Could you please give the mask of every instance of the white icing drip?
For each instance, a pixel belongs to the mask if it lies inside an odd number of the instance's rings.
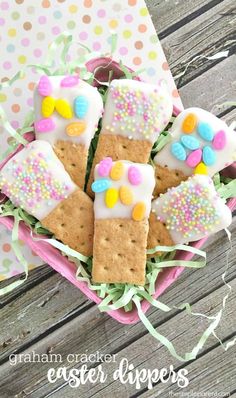
[[[171,142],[166,145],[154,158],[154,162],[162,166],[167,165],[169,169],[177,169],[182,171],[185,175],[189,176],[193,174],[193,169],[189,167],[186,163],[175,158],[171,152],[171,146],[172,142],[180,141],[180,138],[183,133],[182,126],[183,121],[190,112],[196,115],[199,121],[209,123],[216,134],[220,130],[224,130],[226,134],[226,144],[223,150],[214,150],[216,157],[215,163],[211,166],[207,166],[208,174],[210,177],[235,161],[236,145],[236,136],[235,131],[226,125],[226,123],[211,113],[202,109],[192,107],[194,108],[189,108],[180,113],[175,120],[171,129],[170,132],[173,138]],[[207,145],[211,146],[211,142],[203,140],[196,131],[196,128],[193,133],[189,135],[196,137],[200,143],[200,148],[201,148]],[[191,152],[187,150],[187,154]]]
[[[93,137],[97,129],[98,122],[102,115],[103,109],[103,103],[102,98],[97,89],[81,79],[76,86],[70,87],[61,87],[60,83],[64,76],[49,76],[53,91],[51,95],[54,99],[64,99],[68,102],[73,110],[73,103],[76,97],[81,96],[85,96],[89,103],[88,110],[84,118],[82,119],[87,125],[86,129],[80,136],[74,137],[68,136],[66,133],[66,128],[69,124],[80,121],[75,115],[70,119],[65,119],[59,115],[56,111],[49,117],[53,119],[56,126],[55,130],[48,132],[41,132],[35,131],[36,137],[38,139],[43,139],[53,145],[59,140],[70,141],[77,144],[81,144],[88,148]],[[38,92],[37,85],[34,91],[35,121],[37,121],[43,118],[41,110],[41,106],[43,98]]]
[[[212,203],[212,207],[215,208],[218,214],[218,224],[214,224],[212,231],[208,232],[204,234],[200,231],[198,232],[194,232],[191,237],[185,237],[182,233],[175,230],[169,229],[169,232],[175,244],[183,244],[201,239],[206,236],[211,235],[227,227],[231,224],[232,220],[232,215],[230,209],[226,206],[224,202],[218,195],[215,189],[212,180],[208,176],[200,175],[195,175],[194,177],[190,177],[186,182],[182,182],[180,186],[184,187],[188,186],[194,182],[194,184],[199,184],[204,187],[208,187],[209,189],[208,199]],[[152,211],[155,213],[157,217],[160,217],[162,222],[166,223],[169,216],[163,211],[163,207],[165,203],[171,200],[171,198],[178,187],[176,188],[169,189],[167,193],[163,194],[158,198],[152,202]]]
[[[153,144],[157,139],[161,131],[163,131],[171,119],[173,108],[172,100],[170,95],[162,81],[158,85],[154,85],[134,80],[122,79],[120,80],[113,80],[110,85],[109,89],[102,122],[102,134],[108,134],[119,135],[136,140],[148,140]],[[139,107],[141,114],[134,113],[134,116],[128,116],[125,122],[122,117],[122,111],[120,114],[122,120],[114,122],[115,113],[119,113],[119,109],[117,109],[115,102],[115,98],[113,98],[113,92],[115,89],[122,90],[127,88],[132,92],[140,94],[140,99],[137,101],[134,100],[130,102]],[[143,94],[149,102],[153,105],[153,109],[149,112],[154,122],[153,125],[147,121],[144,122],[143,113],[145,113],[144,102],[141,97]],[[148,136],[143,135],[146,128],[148,131]],[[133,127],[128,128],[126,121]]]
[[[29,177],[27,160],[32,156],[33,159],[42,159],[40,153],[43,154],[46,164],[46,168],[50,174],[52,180],[62,186],[66,185],[67,187],[64,199],[77,189],[77,187],[72,181],[70,177],[64,168],[64,167],[55,154],[50,144],[45,141],[37,140],[30,143],[12,158],[10,159],[0,172],[0,187],[2,188],[7,182],[7,188],[1,190],[8,196],[17,207],[21,207],[30,214],[40,220],[44,219],[63,199],[59,200],[51,198],[43,199],[31,206],[28,206],[20,192],[18,196],[13,193],[17,186],[17,179],[13,174],[15,165],[22,167],[22,172],[26,172]],[[42,177],[43,172],[39,170],[38,172],[34,171],[34,177]],[[26,186],[31,184],[24,183]]]
[[[152,166],[145,164],[134,163],[127,161],[122,161],[124,168],[124,172],[122,177],[119,181],[115,181],[108,177],[100,177],[98,173],[98,164],[95,168],[94,177],[95,175],[95,181],[105,178],[112,182],[112,188],[118,189],[122,186],[128,186],[131,190],[133,194],[133,203],[130,205],[125,205],[121,203],[120,198],[112,209],[106,207],[105,200],[105,192],[95,194],[94,209],[95,217],[96,219],[125,218],[132,219],[132,212],[134,205],[138,202],[144,202],[146,207],[145,218],[149,217],[151,206],[152,193],[155,185],[154,171]],[[139,169],[142,176],[142,181],[140,185],[133,185],[129,183],[128,176],[128,170],[130,166],[134,166]],[[113,165],[117,163],[118,162],[113,162]]]

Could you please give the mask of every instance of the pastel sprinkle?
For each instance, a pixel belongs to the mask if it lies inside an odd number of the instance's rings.
[[[195,150],[199,148],[200,144],[198,140],[198,139],[193,136],[189,135],[182,135],[181,140],[182,144],[188,149],[191,150]]]
[[[98,180],[93,182],[91,187],[93,192],[98,193],[104,192],[105,191],[109,188],[111,187],[112,183],[110,180],[106,179],[100,179]]]
[[[185,149],[181,143],[177,142],[176,142],[171,145],[171,152],[173,156],[177,158],[177,159],[182,161],[186,160],[187,154]]]
[[[84,133],[84,132],[86,129],[86,123],[82,121],[78,122],[70,123],[66,128],[66,132],[68,136],[73,137],[79,136]]]
[[[197,124],[197,116],[195,114],[189,113],[184,120],[182,125],[182,129],[185,134],[191,134],[195,128]]]
[[[128,179],[131,184],[136,186],[141,184],[142,180],[142,176],[140,171],[137,167],[133,166],[130,166],[128,170]]]
[[[98,166],[98,173],[100,177],[108,177],[110,173],[110,171],[112,167],[112,158],[108,157],[107,157],[100,161],[100,162]]]
[[[186,163],[189,167],[194,168],[195,168],[200,161],[201,161],[202,155],[202,151],[201,149],[197,149],[189,154],[187,158]]]
[[[215,163],[216,159],[216,155],[214,151],[213,151],[211,147],[207,146],[206,145],[203,149],[203,162],[204,162],[206,166],[211,166]]]
[[[50,81],[48,77],[49,76],[43,75],[40,79],[38,85],[38,91],[41,96],[50,96],[52,93],[52,86]]]
[[[116,181],[120,180],[124,172],[124,166],[122,162],[119,161],[115,163],[112,167],[110,173],[110,178],[115,181]]]
[[[64,99],[57,99],[55,103],[55,108],[57,111],[63,118],[68,119],[72,118],[73,114],[71,107],[68,101]]]
[[[198,125],[197,130],[202,139],[206,140],[207,141],[212,141],[214,136],[214,132],[213,129],[209,123],[205,122],[199,122]]]
[[[200,162],[196,167],[194,171],[194,174],[208,175],[208,171],[206,165],[202,162]]]
[[[52,118],[45,118],[35,122],[34,125],[37,132],[48,132],[53,131],[56,127],[56,126]]]
[[[83,119],[85,116],[88,110],[89,103],[87,98],[84,96],[79,96],[75,98],[74,103],[74,112],[77,118],[78,117],[79,119]]]
[[[115,188],[110,188],[106,191],[105,196],[105,203],[108,208],[113,208],[117,202],[118,200],[119,194],[117,189]]]
[[[134,207],[132,213],[132,219],[135,221],[142,221],[144,219],[146,210],[146,206],[144,202],[138,202]]]
[[[133,202],[133,194],[131,190],[128,186],[121,186],[119,191],[119,195],[121,203],[125,205],[131,205]]]
[[[46,96],[42,101],[42,105],[41,112],[42,110],[42,115],[46,118],[50,117],[54,111],[55,106],[55,102],[54,98],[50,96]]]
[[[226,135],[224,130],[220,130],[215,134],[212,145],[214,149],[219,150],[225,149],[224,148],[226,144]]]
[[[63,87],[73,87],[77,85],[79,81],[79,78],[76,76],[66,76],[66,77],[62,79],[60,84],[62,88]]]

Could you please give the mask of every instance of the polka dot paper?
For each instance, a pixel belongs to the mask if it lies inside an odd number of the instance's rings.
[[[26,0],[0,0],[0,44],[1,48],[0,69],[0,82],[5,82],[21,69],[30,64],[41,64],[45,62],[49,44],[60,34],[65,31],[73,34],[74,41],[79,42],[94,51],[102,54],[109,53],[111,49],[111,35],[114,31],[118,37],[116,50],[113,56],[115,60],[122,60],[124,64],[135,70],[146,69],[141,75],[142,79],[155,83],[159,79],[164,78],[167,82],[176,107],[183,108],[172,76],[146,6],[144,0],[40,0],[36,1]],[[15,82],[12,87],[3,89],[0,93],[0,104],[4,109],[12,125],[16,129],[21,126],[25,116],[34,103],[32,97],[35,84],[39,77],[33,68],[27,68],[26,76],[22,79]],[[15,268],[20,270],[20,266],[16,264],[12,250],[4,251],[2,246],[9,241],[9,237],[1,230],[0,277],[4,278],[12,275],[7,267],[3,268],[3,260],[13,262]],[[0,127],[1,151],[5,151],[8,146],[9,138],[1,125]],[[79,57],[85,50],[74,45],[70,52],[70,61]],[[31,259],[32,266],[36,263],[35,258]]]

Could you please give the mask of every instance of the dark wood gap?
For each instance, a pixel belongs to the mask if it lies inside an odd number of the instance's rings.
[[[212,1],[182,19],[164,30],[159,33],[158,34],[160,40],[164,39],[164,38],[173,33],[188,23],[192,21],[198,17],[199,16],[203,14],[219,4],[222,3],[222,0],[212,0]]]

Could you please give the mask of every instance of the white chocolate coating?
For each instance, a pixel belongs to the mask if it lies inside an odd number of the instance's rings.
[[[154,158],[155,163],[163,166],[167,165],[169,169],[177,169],[182,171],[185,175],[189,176],[193,174],[194,168],[188,166],[185,161],[178,160],[171,152],[171,145],[175,142],[180,142],[181,137],[184,133],[182,127],[184,119],[186,118],[188,114],[193,114],[197,116],[198,122],[208,123],[211,127],[214,133],[215,134],[221,130],[225,131],[226,141],[225,147],[221,150],[216,150],[212,147],[212,143],[203,139],[198,133],[196,127],[194,130],[189,136],[193,136],[199,141],[201,150],[205,146],[210,146],[214,151],[216,158],[214,164],[207,166],[207,174],[211,176],[233,163],[236,159],[236,132],[227,126],[226,123],[211,113],[202,109],[192,107],[194,108],[189,108],[180,113],[175,120],[170,131],[172,138],[171,142],[166,145]],[[187,155],[189,155],[191,151],[185,148]]]
[[[41,220],[47,216],[60,202],[66,198],[78,188],[73,182],[54,152],[50,144],[45,141],[37,140],[30,143],[13,157],[7,163],[0,172],[0,187],[2,192],[12,201],[15,206],[20,207],[38,219]]]
[[[105,203],[105,192],[95,193],[94,210],[96,220],[97,219],[104,219],[125,218],[132,219],[132,212],[134,207],[137,203],[142,202],[145,204],[145,211],[144,218],[148,218],[151,210],[151,205],[152,193],[155,185],[154,170],[152,166],[145,164],[135,163],[127,161],[121,160],[124,167],[124,172],[121,178],[117,181],[112,180],[109,176],[107,177],[101,177],[98,172],[99,164],[95,168],[94,176],[95,178],[95,182],[101,179],[105,178],[111,182],[111,188],[115,188],[118,192],[122,186],[128,187],[131,191],[133,195],[133,200],[132,204],[128,205],[124,205],[119,198],[117,202],[113,208],[108,208]],[[142,179],[141,183],[138,185],[132,185],[128,178],[128,171],[131,166],[133,166],[138,169],[141,175]],[[119,162],[112,162],[113,166]]]
[[[170,189],[164,194],[152,202],[152,210],[160,221],[166,224],[166,226],[175,244],[182,244],[198,240],[206,236],[208,236],[228,227],[232,221],[232,215],[230,210],[216,192],[214,185],[210,177],[202,175],[196,175],[181,183],[178,187]]]
[[[159,82],[157,85],[153,85],[135,80],[123,79],[112,81],[109,88],[102,124],[102,134],[110,134],[119,135],[136,140],[147,140],[154,144],[160,134],[168,124],[171,118],[173,109],[172,100],[163,82]]]
[[[41,139],[47,141],[53,146],[58,140],[70,141],[74,143],[83,145],[88,148],[93,137],[97,129],[98,124],[103,112],[103,103],[102,98],[97,89],[84,81],[79,79],[77,85],[70,87],[61,87],[61,81],[66,76],[47,76],[52,86],[52,94],[50,94],[55,100],[62,99],[66,100],[70,105],[71,109],[73,110],[75,97],[84,96],[88,102],[88,108],[87,112],[83,118],[82,121],[86,123],[86,128],[82,134],[78,136],[68,136],[66,132],[66,127],[72,123],[79,122],[80,120],[73,111],[73,116],[68,119],[64,118],[55,110],[50,117],[53,121],[56,128],[48,132],[41,132],[37,130],[37,123],[35,126],[36,139]],[[38,86],[36,86],[34,93],[35,121],[38,121],[44,118],[41,111],[43,96],[41,96],[38,90]]]

